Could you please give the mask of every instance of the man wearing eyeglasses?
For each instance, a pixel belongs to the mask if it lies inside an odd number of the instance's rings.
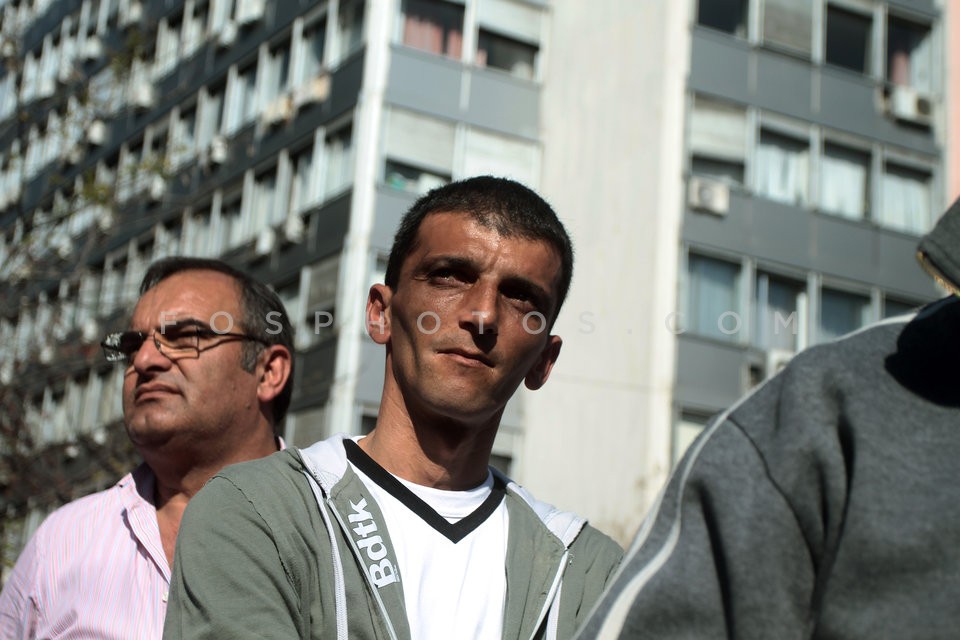
[[[158,261],[146,272],[128,330],[108,335],[102,344],[107,359],[125,368],[122,392],[124,421],[129,436],[145,463],[105,491],[78,500],[52,513],[28,543],[0,597],[0,638],[161,638],[176,537],[186,503],[214,474],[228,464],[266,456],[283,447],[274,428],[283,419],[292,393],[292,329],[280,299],[268,287],[220,261],[177,257]]]

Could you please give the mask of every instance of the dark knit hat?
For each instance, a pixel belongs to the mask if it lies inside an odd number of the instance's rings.
[[[922,267],[941,285],[955,294],[960,295],[960,199],[957,199],[943,215],[932,230],[922,238],[918,246],[917,257]]]

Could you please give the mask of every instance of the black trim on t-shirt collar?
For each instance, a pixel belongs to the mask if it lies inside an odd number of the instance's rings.
[[[497,508],[505,495],[505,484],[499,476],[493,475],[494,482],[490,495],[471,513],[455,523],[449,522],[418,496],[364,452],[355,441],[345,438],[343,442],[348,460],[378,485],[398,500],[438,532],[456,544],[481,525]]]

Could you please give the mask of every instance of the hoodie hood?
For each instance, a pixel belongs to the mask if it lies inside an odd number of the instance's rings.
[[[917,258],[923,268],[942,286],[955,295],[960,295],[960,198],[950,206],[931,231],[923,237],[918,245]]]

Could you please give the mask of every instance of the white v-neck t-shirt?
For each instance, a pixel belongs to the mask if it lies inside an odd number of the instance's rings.
[[[471,531],[439,531],[443,523],[436,520],[430,524],[418,511],[424,512],[424,506],[395,488],[391,492],[351,462],[354,469],[375,498],[383,514],[395,552],[412,638],[419,640],[449,640],[453,638],[497,639],[502,636],[506,583],[505,561],[507,545],[508,513],[503,499]],[[417,485],[389,475],[450,524],[459,523],[482,507],[494,491],[494,477],[489,473],[487,480],[477,488],[466,491],[447,491]],[[451,538],[463,537],[455,542]]]

